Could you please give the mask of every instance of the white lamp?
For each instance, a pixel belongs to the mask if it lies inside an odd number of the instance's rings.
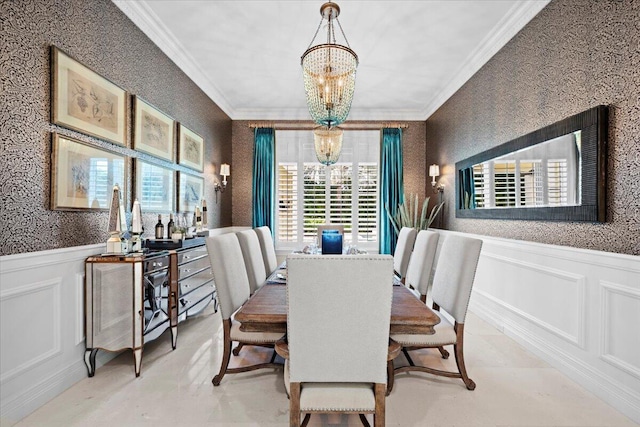
[[[444,186],[436,183],[436,179],[440,174],[439,169],[439,165],[435,164],[429,166],[429,176],[432,177],[432,186],[434,190],[434,192],[443,192],[444,188]]]
[[[220,165],[220,175],[223,177],[221,186],[220,183],[216,183],[214,188],[216,195],[216,204],[217,202],[217,193],[219,192],[223,193],[225,190],[227,186],[227,177],[230,176],[230,168],[229,164],[224,164],[224,163]]]

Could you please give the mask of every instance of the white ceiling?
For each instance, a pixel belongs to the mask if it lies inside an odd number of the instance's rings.
[[[425,120],[545,6],[549,0],[444,0],[383,1],[338,0],[341,11],[339,19],[351,47],[359,56],[355,94],[348,120]],[[310,118],[305,102],[300,57],[307,48],[321,19],[319,10],[323,0],[285,1],[126,0],[112,1],[194,81],[202,90],[234,120],[305,120]],[[325,38],[321,29],[314,45]]]

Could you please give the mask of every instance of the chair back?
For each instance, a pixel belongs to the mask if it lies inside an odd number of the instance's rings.
[[[277,269],[278,265],[273,238],[271,232],[270,228],[266,226],[254,228],[259,240],[263,258],[264,263],[267,275],[271,274],[271,273]]]
[[[457,323],[464,324],[482,245],[482,240],[454,235],[447,235],[441,247],[434,277],[432,295],[433,302],[437,304],[454,318]]]
[[[318,248],[321,249],[322,247],[322,235],[324,230],[337,230],[339,234],[344,235],[344,225],[332,224],[322,224],[317,226],[317,240]]]
[[[407,269],[416,238],[418,232],[414,229],[409,227],[402,227],[398,236],[394,254],[394,271],[403,279],[406,275]]]
[[[241,249],[238,239],[235,234],[230,233],[206,238],[206,245],[210,259],[211,267],[217,292],[218,301],[223,321],[229,319],[234,312],[249,298],[250,294],[249,282],[245,267]]]
[[[407,270],[405,284],[411,285],[415,289],[422,295],[426,295],[430,280],[438,244],[439,234],[436,232],[425,230],[420,230],[417,235]]]
[[[287,295],[288,307],[287,330],[289,345],[289,373],[291,382],[360,382],[387,383],[387,358],[392,296],[393,263],[391,255],[290,255],[287,259],[288,276],[287,283]]]
[[[252,294],[265,283],[267,276],[260,243],[256,233],[253,229],[237,232],[236,235],[240,245],[249,281],[250,289],[251,294]]]

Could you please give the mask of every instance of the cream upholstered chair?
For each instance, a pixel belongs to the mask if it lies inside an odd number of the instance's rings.
[[[292,255],[287,258],[288,274],[287,292],[288,308],[288,359],[285,365],[285,384],[290,397],[290,426],[300,426],[300,414],[305,412],[305,425],[311,413],[341,412],[356,413],[366,422],[365,413],[374,413],[374,426],[383,426],[385,418],[385,399],[386,385],[393,270],[392,257],[388,255]]]
[[[265,283],[267,276],[261,248],[260,242],[256,233],[253,229],[241,231],[236,233],[237,238],[240,244],[241,249],[249,281],[250,289],[250,293],[252,294]]]
[[[344,225],[332,224],[322,224],[317,226],[317,241],[318,249],[322,249],[322,232],[325,230],[338,230],[339,234],[343,235],[344,237]]]
[[[270,362],[228,369],[228,365],[233,341],[249,345],[272,346],[283,335],[279,333],[240,332],[239,323],[234,321],[233,315],[250,296],[249,281],[247,275],[239,242],[235,234],[230,233],[207,238],[206,243],[218,296],[219,306],[223,321],[224,349],[222,362],[219,373],[212,380],[214,386],[218,386],[226,373],[236,373],[249,371],[262,368],[275,368],[283,366],[274,362],[275,352]]]
[[[420,299],[426,303],[426,296],[430,280],[439,238],[439,233],[426,230],[420,230],[417,235],[406,274],[405,285],[409,287],[419,294]]]
[[[277,258],[273,239],[270,228],[267,226],[263,226],[254,229],[257,235],[259,240],[267,276],[276,270],[278,266]]]
[[[404,284],[406,274],[417,233],[415,229],[408,227],[402,227],[399,233],[394,253],[394,270],[396,274]]]
[[[419,371],[454,378],[461,378],[469,390],[474,390],[476,386],[475,382],[469,378],[465,368],[463,348],[464,324],[482,244],[482,240],[460,236],[450,235],[445,237],[438,260],[435,273],[432,292],[433,307],[436,311],[442,309],[454,319],[454,324],[450,323],[445,316],[440,315],[441,321],[435,328],[435,335],[426,335],[394,334],[390,337],[401,345],[410,365],[393,369],[395,374],[411,371]],[[443,371],[423,366],[416,366],[409,355],[408,351],[421,348],[439,348],[446,345],[453,345],[458,372]],[[393,388],[393,374],[389,380],[389,387]],[[449,353],[442,349],[442,357],[447,358]]]

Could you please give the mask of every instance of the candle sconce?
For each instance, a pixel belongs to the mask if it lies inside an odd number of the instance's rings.
[[[221,185],[219,182],[216,183],[214,188],[216,196],[216,203],[217,205],[218,197],[218,192],[222,193],[226,190],[227,186],[227,177],[230,176],[230,166],[224,163],[220,165],[220,175],[223,177]]]
[[[440,175],[439,169],[439,165],[435,164],[429,166],[429,176],[433,178],[431,183],[433,188],[434,193],[442,193],[444,190],[444,185],[440,184],[436,182],[436,178]]]

